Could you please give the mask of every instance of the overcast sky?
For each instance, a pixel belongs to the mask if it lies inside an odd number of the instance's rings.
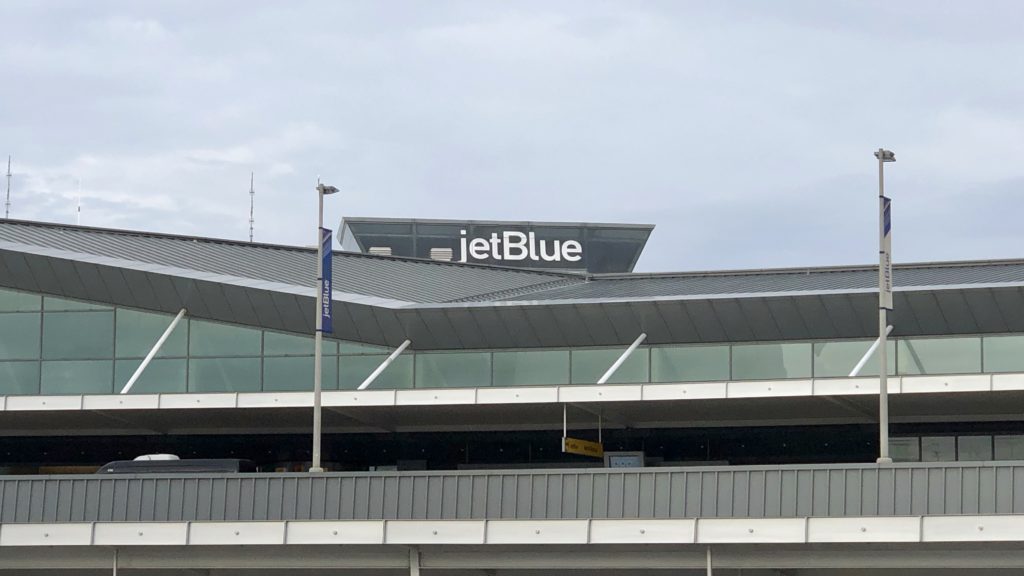
[[[871,153],[881,145],[896,151],[897,163],[887,165],[887,190],[894,199],[894,261],[1024,258],[1024,2],[782,0],[778,1],[302,2],[74,2],[5,0],[0,7],[0,155],[14,155],[12,218],[73,223],[81,182],[82,224],[247,239],[249,172],[256,180],[256,240],[312,245],[316,213],[316,176],[344,190],[327,203],[332,226],[344,215],[434,218],[631,222],[657,225],[638,270],[680,270],[876,263],[877,165]]]

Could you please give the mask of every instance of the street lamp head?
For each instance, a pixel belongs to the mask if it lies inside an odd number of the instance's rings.
[[[895,156],[893,152],[889,150],[880,149],[874,153],[875,157],[884,162],[895,162]]]
[[[340,191],[337,187],[322,184],[318,184],[317,189],[321,194],[328,195],[334,194]]]

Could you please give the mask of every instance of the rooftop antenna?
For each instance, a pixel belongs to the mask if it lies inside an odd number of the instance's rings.
[[[81,225],[81,181],[80,177],[77,181],[78,194],[77,197],[76,220],[76,225]]]
[[[11,167],[11,157],[9,154],[8,159],[8,163],[6,176],[7,184],[6,189],[5,212],[5,219],[9,219],[10,207],[11,203],[10,200],[11,180],[12,176]]]
[[[249,240],[251,244],[253,242],[254,234],[254,172],[251,172],[250,177],[250,189],[249,193],[250,197],[249,228]]]

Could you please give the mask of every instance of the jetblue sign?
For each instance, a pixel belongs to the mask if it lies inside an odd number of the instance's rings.
[[[332,257],[332,230],[325,228],[321,228],[321,249],[322,253],[321,268],[321,280],[319,288],[321,292],[321,332],[326,333],[333,333],[332,318],[332,278],[333,274]]]
[[[467,237],[467,230],[460,230],[460,262],[489,261],[508,261],[557,262],[574,263],[582,260],[583,250],[581,243],[575,240],[559,240],[537,239],[534,232],[505,231],[491,233],[489,237]]]

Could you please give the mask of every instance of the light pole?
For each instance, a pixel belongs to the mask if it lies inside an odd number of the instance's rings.
[[[888,312],[893,308],[892,285],[891,226],[891,202],[884,194],[884,163],[895,162],[894,152],[881,148],[873,154],[878,159],[879,195],[879,352],[880,365],[879,380],[880,385],[879,402],[879,455],[877,462],[881,464],[893,463],[889,453],[889,424],[887,378],[888,363],[887,350]]]
[[[325,328],[324,323],[325,315],[328,322],[331,322],[331,269],[325,270],[325,243],[327,254],[327,265],[331,263],[331,231],[323,227],[323,196],[338,193],[338,188],[321,184],[318,179],[316,188],[318,195],[317,271],[316,322],[315,336],[314,365],[313,445],[311,473],[323,472],[321,460],[322,412],[322,335]],[[326,326],[327,330],[331,332],[331,326]]]

